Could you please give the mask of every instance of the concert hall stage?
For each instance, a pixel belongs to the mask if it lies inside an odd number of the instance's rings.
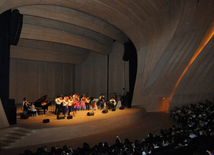
[[[1,140],[6,139],[7,144],[3,144],[1,148],[7,149],[11,148],[26,147],[32,145],[45,144],[60,141],[78,138],[110,131],[132,123],[134,121],[141,119],[144,114],[146,113],[144,109],[136,107],[128,108],[122,109],[124,110],[117,109],[114,111],[109,110],[108,113],[102,113],[102,110],[99,109],[94,111],[94,116],[87,116],[87,112],[91,112],[93,110],[77,111],[72,119],[57,119],[57,117],[54,113],[54,110],[48,112],[44,115],[42,114],[35,117],[31,117],[31,116],[27,119],[20,119],[20,114],[22,112],[18,106],[17,115],[17,124],[11,126],[5,129],[0,130],[4,135],[0,134]],[[49,123],[43,123],[44,119],[49,119]]]

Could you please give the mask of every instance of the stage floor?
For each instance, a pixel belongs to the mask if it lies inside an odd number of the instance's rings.
[[[76,116],[71,119],[66,119],[58,120],[52,109],[45,115],[41,115],[34,117],[29,117],[29,119],[20,119],[21,108],[17,108],[17,124],[11,126],[7,128],[1,130],[0,138],[2,135],[6,135],[14,129],[16,134],[16,132],[26,132],[26,135],[16,141],[6,149],[2,149],[0,152],[6,153],[13,152],[24,153],[24,149],[29,149],[35,152],[38,148],[47,145],[49,149],[53,146],[71,145],[74,149],[82,146],[83,142],[88,142],[90,146],[94,146],[100,142],[107,142],[110,144],[114,144],[116,136],[120,136],[121,140],[128,138],[132,141],[136,139],[140,141],[147,136],[148,133],[171,127],[175,122],[170,118],[169,118],[167,113],[160,112],[148,113],[142,108],[138,107],[133,107],[131,108],[126,108],[123,110],[110,111],[106,114],[102,114],[102,110],[98,110],[94,111],[94,116],[87,116],[87,111],[77,111]],[[41,122],[45,119],[49,119],[51,121],[49,123],[45,123]]]
[[[35,117],[31,117],[31,116],[27,119],[22,119],[20,118],[21,112],[22,114],[21,108],[17,108],[17,124],[13,126],[19,127],[23,127],[29,129],[38,129],[55,127],[59,127],[64,126],[81,124],[100,121],[105,121],[110,119],[118,121],[122,121],[124,124],[131,123],[126,121],[128,120],[123,120],[127,117],[130,118],[134,117],[133,119],[135,120],[141,118],[144,113],[145,115],[145,110],[142,108],[133,107],[135,108],[125,108],[124,110],[116,109],[116,111],[108,110],[108,113],[104,114],[101,109],[93,110],[76,111],[75,116],[74,115],[72,119],[67,119],[65,116],[65,119],[57,119],[57,115],[54,114],[54,110],[51,110],[43,115],[43,112],[39,115]],[[94,112],[94,116],[87,116],[88,111],[89,112]],[[44,119],[48,119],[51,121],[48,123],[42,123]],[[69,114],[73,115],[73,111]]]

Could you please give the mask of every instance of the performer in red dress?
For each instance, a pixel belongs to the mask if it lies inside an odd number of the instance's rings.
[[[85,106],[86,100],[86,98],[84,94],[83,97],[82,97],[80,102],[81,104],[81,110],[85,110],[86,104]]]

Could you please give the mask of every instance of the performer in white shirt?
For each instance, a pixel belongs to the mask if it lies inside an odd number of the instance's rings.
[[[61,107],[61,101],[59,96],[57,96],[55,100],[56,106],[55,110],[55,114],[59,115]]]
[[[110,109],[111,108],[115,108],[116,104],[117,104],[116,100],[112,97],[109,101],[108,105]]]
[[[71,95],[68,100],[68,115],[70,115],[70,112],[74,110],[72,108],[73,104],[73,97]]]
[[[34,116],[32,117],[39,115],[37,113],[37,109],[36,111],[35,106],[33,102],[31,105],[31,112],[33,112],[32,116]]]
[[[69,102],[68,101],[68,96],[65,96],[63,102],[63,115],[65,116]]]

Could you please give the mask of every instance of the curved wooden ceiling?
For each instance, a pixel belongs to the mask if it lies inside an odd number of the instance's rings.
[[[113,43],[115,40],[123,44],[129,39],[124,32],[111,23],[99,17],[99,14],[95,15],[89,11],[83,11],[85,7],[88,8],[89,6],[85,4],[88,1],[17,1],[11,0],[2,2],[0,12],[2,12],[8,9],[18,9],[20,13],[24,15],[23,20],[23,25],[21,34],[19,42],[17,47],[11,47],[11,58],[22,58],[45,61],[51,61],[58,62],[71,63],[75,64],[82,63],[88,56],[90,52],[96,52],[102,54],[110,54],[112,47]],[[67,56],[67,61],[63,60]],[[58,59],[54,58],[59,55]],[[104,4],[102,4],[96,4],[100,6]],[[49,58],[46,57],[50,54]]]

